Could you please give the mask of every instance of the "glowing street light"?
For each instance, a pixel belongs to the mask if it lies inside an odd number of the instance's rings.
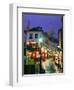
[[[39,43],[42,43],[43,42],[43,38],[39,38]]]
[[[37,40],[39,41],[40,51],[40,74],[42,69],[41,66],[41,58],[42,60],[41,55],[41,50],[42,46],[41,43],[43,42],[43,38],[41,37]]]

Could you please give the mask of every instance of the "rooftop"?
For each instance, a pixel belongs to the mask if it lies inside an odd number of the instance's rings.
[[[34,27],[34,28],[27,30],[30,31],[41,32],[43,32],[42,27],[37,26],[39,27]]]

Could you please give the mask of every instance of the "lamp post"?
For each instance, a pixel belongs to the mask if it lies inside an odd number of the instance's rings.
[[[41,68],[42,70],[41,65],[41,58],[42,60],[41,55],[41,49],[42,45],[40,44],[43,42],[43,38],[41,38],[43,37],[39,38],[38,42],[39,41],[40,53],[40,74],[41,72]]]

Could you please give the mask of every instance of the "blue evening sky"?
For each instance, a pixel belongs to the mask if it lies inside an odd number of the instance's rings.
[[[52,31],[54,32],[56,37],[57,37],[58,31],[62,26],[63,22],[61,22],[61,19],[62,15],[54,15],[48,14],[50,15],[36,14],[23,14],[23,17],[24,21],[23,19],[24,23],[24,30],[26,30],[29,22],[32,29],[32,27],[37,27],[38,26],[42,27],[45,32]]]

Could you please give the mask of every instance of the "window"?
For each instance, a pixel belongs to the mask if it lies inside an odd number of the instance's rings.
[[[35,38],[38,38],[38,34],[35,34]]]
[[[29,39],[32,39],[33,38],[33,34],[31,32],[29,35]]]

